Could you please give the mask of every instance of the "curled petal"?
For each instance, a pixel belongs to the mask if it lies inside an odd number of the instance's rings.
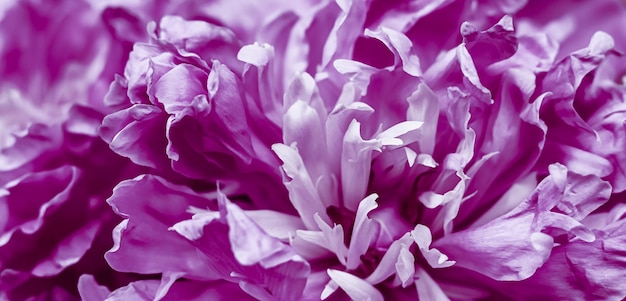
[[[449,267],[455,264],[455,261],[450,261],[446,255],[441,253],[440,251],[434,248],[431,249],[430,246],[432,242],[432,236],[429,229],[425,225],[417,224],[414,229],[410,232],[422,255],[432,268],[442,268]]]
[[[381,27],[378,31],[372,31],[367,28],[364,35],[378,39],[382,42],[394,53],[396,66],[402,66],[402,69],[408,74],[418,77],[422,75],[419,59],[412,48],[412,42],[402,33],[386,27]]]
[[[372,284],[377,284],[383,281],[396,272],[398,276],[402,281],[403,285],[405,285],[407,280],[412,277],[411,272],[412,267],[414,273],[414,259],[411,254],[412,261],[408,260],[408,256],[404,250],[408,250],[415,240],[411,239],[409,232],[399,239],[394,241],[386,251],[375,270],[364,280]],[[401,273],[403,276],[399,277]],[[402,254],[403,251],[406,254]]]
[[[87,301],[103,301],[107,298],[110,293],[109,289],[106,287],[98,284],[95,279],[92,275],[84,274],[79,279],[78,284],[78,288],[79,294],[82,300]]]
[[[378,231],[378,224],[367,216],[370,212],[378,207],[376,200],[379,196],[376,194],[372,194],[363,199],[359,204],[356,214],[356,216],[349,247],[348,250],[346,267],[349,269],[355,269],[361,262],[360,257],[366,253],[371,243],[373,242]]]

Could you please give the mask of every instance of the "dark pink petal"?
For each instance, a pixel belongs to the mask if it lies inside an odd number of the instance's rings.
[[[4,184],[28,172],[36,169],[50,158],[61,146],[62,139],[61,134],[57,127],[51,127],[39,124],[33,124],[25,133],[15,134],[16,138],[15,143],[11,146],[0,149],[0,183]]]
[[[75,184],[79,175],[79,171],[71,167],[63,167],[54,170],[30,174],[14,182],[2,187],[0,202],[1,209],[0,213],[3,217],[0,227],[1,231],[0,240],[0,246],[6,245],[10,240],[13,234],[18,231],[27,234],[32,234],[39,230],[42,226],[45,218],[56,210],[69,199],[70,192]]]
[[[88,249],[92,247],[92,244],[99,230],[101,221],[97,220],[94,220],[76,231],[60,241],[50,257],[41,261],[33,268],[32,273],[34,276],[41,277],[47,277],[56,275],[65,269],[75,264],[84,256]]]
[[[528,298],[534,298],[538,296],[554,298],[568,298],[576,300],[622,300],[626,295],[626,288],[621,280],[624,276],[625,268],[624,244],[626,238],[624,230],[624,206],[617,206],[609,212],[591,215],[590,218],[599,217],[603,222],[597,223],[595,231],[597,238],[594,242],[575,241],[556,247],[548,261],[530,278],[520,283],[510,284],[501,287],[509,293]]]
[[[130,158],[134,163],[163,170],[168,170],[170,165],[165,153],[165,148],[167,144],[167,140],[162,134],[165,130],[167,115],[158,107],[145,104],[136,104],[126,109],[111,114],[105,117],[100,128],[100,135],[110,146],[112,150],[121,155]]]

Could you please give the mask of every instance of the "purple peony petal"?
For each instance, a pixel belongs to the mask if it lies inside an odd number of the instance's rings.
[[[98,284],[93,276],[85,274],[79,278],[78,287],[81,299],[87,301],[104,301],[108,297],[110,293],[109,289],[105,287]]]
[[[122,0],[8,0],[0,4],[0,149],[0,300],[493,300],[623,300],[626,296],[624,283],[626,159],[625,97],[626,5],[621,0],[575,1],[452,1],[327,0],[323,1]]]
[[[40,277],[44,277],[58,274],[64,269],[74,264],[80,260],[89,248],[90,248],[100,226],[99,221],[95,220],[70,235],[70,236],[59,242],[51,257],[37,264],[32,271],[33,275]]]
[[[348,296],[354,300],[369,300],[376,301],[385,300],[381,293],[368,283],[361,279],[348,273],[336,270],[329,269],[327,272],[333,282],[335,282],[337,286],[344,290],[348,295]],[[326,299],[323,295],[321,299]]]
[[[134,163],[159,169],[166,169],[168,165],[167,159],[163,154],[158,152],[159,147],[164,150],[167,142],[164,137],[154,134],[158,130],[162,130],[165,128],[166,118],[162,110],[156,107],[143,104],[137,104],[128,108],[106,116],[100,128],[100,135],[110,146],[112,150],[119,154],[129,157]]]
[[[51,171],[31,174],[14,183],[11,183],[3,187],[2,208],[3,206],[2,214],[5,218],[2,224],[2,234],[0,237],[0,245],[3,246],[9,242],[16,231],[26,234],[32,234],[41,228],[45,218],[59,208],[62,204],[68,200],[69,194],[72,188],[75,184],[78,176],[78,171],[70,167],[64,167]],[[33,191],[37,191],[37,195],[33,195]],[[28,204],[23,201],[28,199]]]
[[[225,195],[218,193],[219,212],[211,211],[194,215],[193,219],[180,222],[170,228],[192,242],[194,246],[206,256],[208,268],[213,270],[224,279],[239,283],[240,287],[255,298],[266,299],[293,300],[302,294],[310,268],[308,264],[288,246],[275,238],[268,235],[251,220],[247,216],[244,211],[227,199]]]
[[[442,300],[440,301],[450,300],[446,294],[442,289],[433,279],[430,275],[422,269],[418,269],[416,272],[418,278],[415,281],[415,283],[419,300]]]
[[[455,261],[449,261],[447,256],[443,254],[438,250],[433,248],[431,250],[430,246],[432,242],[432,235],[427,227],[423,225],[418,224],[412,232],[411,230],[411,236],[412,236],[422,255],[426,260],[431,267],[436,268],[443,268],[451,266],[455,264]]]
[[[611,185],[594,176],[582,176],[568,170],[563,165],[552,165],[550,177],[543,180],[528,199],[508,213],[484,225],[449,235],[436,242],[435,246],[457,261],[457,265],[466,267],[498,280],[523,280],[533,275],[548,259],[555,240],[560,234],[570,234],[586,242],[593,242],[596,236],[580,222],[588,213],[607,201]],[[508,232],[499,227],[512,227]]]
[[[316,214],[326,221],[330,221],[326,213],[326,209],[319,195],[309,174],[305,168],[303,161],[297,151],[291,147],[281,144],[277,144],[272,147],[277,156],[284,162],[282,167],[284,174],[283,176],[285,185],[289,191],[290,199],[294,207],[295,207],[307,228],[312,229],[316,228],[316,223],[313,217]]]
[[[108,201],[117,213],[128,218],[117,226],[114,232],[115,245],[106,255],[107,262],[115,269],[119,271],[141,273],[184,272],[193,277],[203,279],[214,279],[214,275],[205,272],[202,267],[203,257],[197,251],[178,235],[167,230],[171,226],[190,217],[187,211],[190,206],[201,208],[209,205],[208,201],[191,191],[187,188],[171,184],[159,178],[151,176],[142,176],[135,179],[120,183]],[[178,258],[186,258],[179,262]]]

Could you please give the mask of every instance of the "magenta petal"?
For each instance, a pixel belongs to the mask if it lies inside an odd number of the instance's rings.
[[[559,116],[551,117],[561,119],[569,125],[578,127],[584,130],[588,130],[588,127],[574,109],[573,104],[575,90],[580,86],[584,76],[596,69],[601,62],[610,54],[613,52],[614,42],[613,38],[604,32],[597,32],[591,39],[588,47],[573,53],[554,66],[546,75],[541,83],[544,89],[554,92],[550,98],[546,100],[546,106],[560,114]]]
[[[516,51],[518,46],[513,27],[513,21],[511,16],[504,16],[497,24],[485,31],[479,32],[469,23],[464,23],[461,28],[461,34],[463,35],[464,41],[469,52],[475,60],[475,64],[484,68],[492,63],[506,59],[512,56]]]
[[[111,149],[120,155],[130,158],[134,163],[163,170],[169,170],[169,161],[164,153],[167,141],[163,135],[166,123],[166,115],[162,110],[157,107],[143,104],[136,104],[124,110],[116,112],[105,117],[100,128],[100,135],[109,145]]]
[[[355,269],[361,262],[361,256],[365,254],[374,240],[380,227],[381,226],[367,216],[370,212],[378,207],[376,200],[379,196],[377,194],[373,194],[364,198],[359,204],[357,210],[349,246],[348,249],[346,267],[349,269]]]
[[[377,284],[397,273],[399,278],[401,274],[407,271],[408,277],[405,278],[413,277],[415,266],[413,255],[412,257],[409,252],[410,258],[409,262],[404,262],[403,258],[407,256],[402,253],[407,253],[413,242],[410,235],[408,233],[391,244],[378,264],[376,268],[365,280],[372,284]],[[403,266],[399,266],[400,262]],[[411,273],[411,268],[414,270]],[[403,285],[405,284],[403,279]]]
[[[264,296],[283,300],[295,300],[301,296],[310,270],[309,264],[296,254],[291,247],[268,235],[261,229],[236,205],[230,202],[223,194],[218,192],[219,213],[214,211],[202,212],[195,215],[193,219],[180,222],[171,228],[187,239],[206,256],[207,268],[213,270],[223,279],[239,283],[245,291],[256,297]]]
[[[283,134],[285,144],[290,145],[295,144],[307,170],[311,176],[312,180],[317,181],[317,179],[325,173],[326,169],[325,162],[326,152],[322,151],[326,149],[325,141],[326,139],[324,122],[325,116],[319,116],[318,112],[312,107],[303,101],[298,100],[293,105],[288,108],[283,117],[283,123],[285,127]]]
[[[449,267],[455,264],[455,261],[450,261],[446,255],[441,253],[439,250],[430,247],[432,243],[432,235],[427,227],[423,225],[418,224],[410,233],[416,244],[421,254],[431,267],[436,268],[442,268]]]
[[[173,114],[182,110],[191,103],[195,96],[205,94],[206,80],[208,75],[201,69],[189,64],[181,64],[176,66],[163,75],[154,83],[152,88],[157,101],[163,104],[166,112]]]
[[[96,235],[99,230],[101,221],[97,220],[87,224],[61,241],[50,257],[38,263],[32,270],[32,274],[39,277],[44,277],[56,275],[68,267],[78,262],[92,245]]]
[[[283,162],[282,169],[284,173],[283,177],[285,185],[289,191],[290,199],[291,203],[298,212],[304,224],[310,229],[316,229],[316,223],[313,216],[317,214],[326,222],[331,222],[327,214],[326,207],[322,201],[318,192],[308,172],[300,155],[296,149],[282,144],[275,144],[271,148]]]
[[[112,292],[111,293],[106,300],[126,300],[149,301],[153,301],[157,290],[160,284],[158,280],[141,280],[139,281],[133,282]]]
[[[301,230],[296,232],[296,235],[291,244],[299,253],[312,258],[321,258],[328,255],[323,249],[327,250],[333,253],[341,264],[346,265],[348,248],[346,247],[344,242],[345,236],[343,226],[335,224],[331,227],[316,213],[314,217],[317,227],[322,231],[309,231]]]
[[[220,122],[221,130],[228,131],[230,138],[224,142],[229,149],[240,156],[246,161],[250,160],[251,143],[248,131],[248,125],[244,106],[245,98],[239,81],[236,75],[226,66],[214,60],[207,84],[209,96],[213,106],[216,119]]]
[[[439,113],[438,115],[439,107],[438,98],[428,86],[424,84],[420,84],[415,92],[408,97],[407,101],[409,104],[406,115],[408,121],[409,120],[424,122],[421,128],[422,134],[422,138],[417,142],[420,147],[420,151],[423,153],[432,155],[435,147],[435,143]]]
[[[108,297],[110,293],[109,289],[104,286],[98,284],[95,279],[92,275],[84,274],[79,278],[78,285],[78,289],[80,296],[83,301],[104,301]]]
[[[0,149],[0,183],[3,184],[18,177],[23,174],[19,171],[28,171],[39,165],[39,161],[44,161],[49,154],[60,148],[62,139],[57,127],[50,127],[39,124],[32,124],[25,133],[15,135],[15,143],[9,147],[4,147]]]
[[[622,279],[626,272],[626,257],[624,256],[626,236],[623,230],[624,220],[623,219],[608,225],[607,229],[598,231],[599,235],[595,242],[576,241],[555,248],[549,260],[530,278],[516,285],[504,286],[502,287],[525,298],[534,298],[538,296],[556,298],[569,298],[579,300],[601,299],[606,300],[622,300],[626,295],[626,288]]]
[[[353,275],[349,273],[337,270],[329,269],[328,268],[327,272],[331,279],[338,286],[344,290],[348,296],[354,300],[360,300],[383,301],[384,299],[383,295],[373,286],[362,279]]]
[[[365,140],[361,137],[361,124],[354,119],[346,131],[343,142],[343,147],[341,155],[341,182],[343,193],[343,205],[350,210],[356,211],[359,203],[365,195],[371,167],[372,152],[375,150],[380,150],[381,143],[375,139]]]
[[[352,52],[354,43],[361,33],[354,28],[362,28],[369,5],[368,1],[361,1],[357,2],[349,1],[340,1],[336,3],[340,9],[340,14],[334,26],[331,30],[323,50],[323,55],[321,65],[322,69],[327,69],[330,64],[336,59],[349,58],[349,54]]]
[[[0,191],[0,214],[4,217],[0,223],[0,246],[6,245],[10,240],[13,234],[18,231],[27,234],[32,234],[39,230],[42,226],[45,218],[56,210],[69,199],[70,193],[74,186],[79,176],[79,172],[76,168],[65,166],[54,170],[30,174],[15,182],[3,187]]]
[[[235,35],[230,29],[207,22],[194,20],[186,20],[179,16],[164,16],[160,21],[158,31],[158,37],[161,42],[173,45],[179,54],[185,57],[193,58],[197,58],[205,62],[199,64],[204,64],[208,63],[212,60],[219,60],[234,70],[241,70],[242,64],[236,59],[236,55],[241,43]]]
[[[582,176],[567,170],[563,165],[551,165],[551,175],[540,183],[535,191],[527,200],[505,215],[495,219],[484,225],[447,235],[433,244],[439,249],[456,261],[457,265],[471,269],[498,280],[522,280],[530,277],[548,260],[555,238],[564,232],[573,235],[586,242],[593,242],[596,236],[578,221],[584,217],[591,211],[607,201],[610,191],[610,185],[595,176]]]
[[[210,279],[214,277],[203,269],[203,256],[199,253],[182,238],[167,229],[178,222],[187,219],[192,215],[186,211],[191,206],[200,208],[208,206],[209,202],[196,194],[188,188],[171,184],[155,176],[141,176],[135,179],[122,182],[115,189],[113,194],[107,201],[117,213],[127,218],[114,231],[115,246],[106,253],[105,257],[110,266],[119,271],[140,273],[147,274],[171,271],[184,272],[193,277]]]
[[[406,73],[413,76],[421,76],[422,73],[420,65],[419,59],[415,53],[412,43],[409,38],[408,38],[402,33],[389,28],[382,27],[377,31],[371,31],[366,28],[365,35],[378,39],[382,42],[394,53],[396,66],[401,66]]]

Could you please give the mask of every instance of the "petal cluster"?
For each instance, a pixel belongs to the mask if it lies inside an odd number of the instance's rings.
[[[626,204],[626,89],[623,82],[626,71],[626,4],[616,0],[589,1],[386,1],[382,0],[266,1],[155,1],[25,0],[0,6],[0,55],[7,63],[0,66],[0,299],[15,300],[485,300],[621,300],[626,298]]]

